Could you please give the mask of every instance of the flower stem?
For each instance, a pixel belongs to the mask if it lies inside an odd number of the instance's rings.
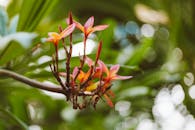
[[[86,46],[87,36],[84,36],[84,49],[83,62],[82,67],[83,67],[86,57]]]
[[[69,53],[67,55],[66,68],[67,77],[66,78],[66,86],[71,86],[69,85],[70,81],[70,62],[72,55],[72,32],[70,35],[70,44]]]
[[[56,52],[55,57],[56,64],[56,68],[57,74],[59,72],[58,69],[58,45],[55,45],[55,54]]]

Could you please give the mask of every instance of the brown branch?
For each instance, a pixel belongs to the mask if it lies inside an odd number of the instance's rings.
[[[1,69],[0,70],[0,76],[9,77],[21,82],[26,84],[32,87],[48,91],[52,92],[59,93],[63,94],[67,96],[68,95],[67,91],[64,91],[61,87],[57,85],[53,85],[39,82],[34,80],[21,75],[9,70]],[[95,94],[93,93],[87,94],[83,92],[78,92],[78,96],[92,96]]]
[[[0,69],[0,76],[4,76],[12,78],[21,82],[27,84],[32,87],[37,88],[44,90],[50,91],[52,92],[61,93],[67,95],[65,92],[60,86],[48,84],[39,82],[34,80],[21,75],[11,71],[3,69]]]

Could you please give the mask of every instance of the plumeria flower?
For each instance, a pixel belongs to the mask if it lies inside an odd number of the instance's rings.
[[[102,76],[104,72],[106,74],[106,78],[104,75],[103,79],[105,83],[106,82],[108,84],[115,80],[124,80],[132,78],[132,76],[121,76],[117,74],[120,68],[120,65],[116,64],[118,65],[113,65],[110,69],[110,71],[108,68],[104,63],[103,61],[99,60],[98,61],[99,66],[95,67],[95,71],[94,78],[100,78],[101,74]],[[89,67],[93,66],[94,64],[93,60],[88,57],[87,56],[85,61]]]
[[[100,82],[101,82],[101,90],[106,101],[109,106],[112,107],[114,106],[112,102],[112,101],[109,96],[115,97],[114,96],[114,95],[112,91],[107,89],[111,86],[112,81],[117,80],[123,80],[131,78],[133,76],[123,76],[117,75],[118,70],[119,72],[120,65],[115,65],[110,68],[110,71],[107,67],[101,60],[98,60],[98,65],[100,66],[95,67],[95,72],[93,76],[93,78],[101,78],[99,77],[103,76],[103,81],[98,81],[99,82],[92,83],[88,86],[86,87],[86,91],[89,92],[96,90],[98,87],[99,85],[100,87]],[[87,56],[85,61],[89,67],[93,66],[94,64],[93,60],[92,60],[88,57]],[[105,73],[107,75],[102,75]]]
[[[47,41],[54,43],[54,44],[56,47],[61,39],[66,37],[71,34],[74,30],[76,25],[74,23],[70,25],[60,33],[53,32],[49,32],[48,34],[49,38],[47,38]]]
[[[118,72],[120,68],[120,65],[116,64],[118,65],[115,65],[111,66],[110,71],[105,64],[100,60],[98,62],[101,67],[103,72],[105,72],[107,76],[103,79],[107,81],[119,80],[123,80],[132,78],[132,76],[123,76],[117,75]]]
[[[109,97],[108,95],[111,95],[113,97],[114,94],[113,93],[111,90],[107,91],[107,87],[108,89],[111,85],[111,82],[115,80],[123,80],[132,78],[132,76],[121,76],[116,73],[119,71],[120,65],[115,65],[110,68],[110,71],[107,67],[100,59],[98,62],[98,63],[101,69],[102,73],[106,73],[106,77],[103,77],[104,85],[102,86],[102,90],[103,94],[105,91],[105,94],[103,95],[106,100],[107,104],[111,107],[113,107],[113,105],[112,101]]]
[[[109,26],[107,25],[98,25],[93,27],[94,23],[94,17],[93,16],[91,17],[85,22],[84,26],[78,22],[76,21],[73,22],[75,23],[77,28],[79,29],[84,33],[85,37],[86,37],[90,36],[88,35],[96,31],[101,31],[107,28]]]
[[[106,73],[106,77],[103,78],[103,79],[105,83],[104,88],[105,89],[110,86],[111,82],[115,80],[124,80],[132,78],[132,76],[121,76],[116,73],[119,71],[120,65],[116,64],[118,65],[113,65],[110,69],[110,71],[105,64],[100,60],[99,59],[98,63],[100,67],[101,68],[103,73]]]
[[[86,73],[81,70],[79,72],[79,68],[77,67],[75,67],[73,71],[73,75],[72,73],[73,77],[74,80],[77,74],[78,73],[79,73],[76,79],[77,80],[81,83],[80,84],[84,83],[89,77],[91,73],[92,69],[91,71],[92,68],[91,68],[86,72],[88,73]]]
[[[70,12],[67,21],[68,27],[63,30],[60,26],[60,33],[53,32],[49,32],[48,35],[47,41],[52,42],[55,48],[55,53],[52,58],[53,63],[49,65],[54,76],[60,84],[62,88],[62,92],[67,98],[67,100],[71,101],[74,109],[81,109],[85,108],[88,104],[92,104],[95,108],[98,101],[103,97],[109,106],[112,107],[114,106],[111,99],[114,95],[111,89],[112,83],[115,80],[123,80],[131,78],[133,76],[121,76],[117,74],[121,65],[114,65],[109,68],[105,65],[103,61],[99,60],[102,48],[102,41],[99,42],[97,50],[95,59],[93,60],[86,56],[86,43],[88,36],[92,33],[96,31],[100,31],[106,29],[109,25],[102,25],[94,26],[94,16],[90,17],[83,25],[73,19]],[[70,66],[72,55],[72,32],[74,31],[75,27],[79,29],[84,33],[83,42],[84,47],[83,51],[84,53],[82,59],[80,59],[80,65],[75,67],[71,72]],[[66,71],[60,72],[58,68],[59,64],[58,59],[59,61],[58,54],[58,44],[61,39],[66,53]],[[69,35],[70,48],[68,52],[63,39]],[[84,65],[87,64],[88,66],[86,71]],[[88,96],[90,98],[84,98]],[[67,80],[64,82],[62,81]]]
[[[86,85],[84,89],[85,93],[87,92],[91,92],[97,89],[100,83],[99,81],[95,82],[93,81],[94,77],[90,80],[88,82],[87,79],[88,81],[88,79],[92,73],[92,69],[94,68],[90,68],[87,72],[88,73],[86,73],[82,71],[81,70],[77,78],[77,80],[78,80],[80,84],[85,84],[87,80],[87,85],[86,83]],[[78,71],[78,67],[75,67],[73,71],[73,77],[74,79],[77,72],[78,74],[79,69]]]

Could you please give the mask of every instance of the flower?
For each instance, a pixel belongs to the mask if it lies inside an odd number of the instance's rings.
[[[98,62],[100,66],[102,69],[102,71],[106,73],[107,77],[104,78],[105,81],[122,80],[129,79],[133,77],[131,76],[123,76],[117,75],[118,70],[119,72],[120,65],[116,64],[118,65],[115,65],[111,66],[110,70],[109,71],[107,67],[100,59]]]
[[[84,33],[85,37],[88,37],[88,35],[96,31],[101,31],[107,28],[109,26],[107,25],[98,25],[93,27],[94,23],[94,17],[92,16],[85,22],[84,26],[79,23],[80,22],[74,21],[74,23],[75,23],[77,28],[79,29]]]
[[[46,40],[53,43],[55,48],[55,53],[52,58],[52,64],[49,65],[54,76],[60,84],[62,88],[60,92],[64,94],[68,101],[72,102],[74,109],[82,109],[91,104],[95,108],[98,102],[103,96],[105,100],[110,107],[114,106],[111,98],[115,96],[111,89],[113,80],[123,80],[131,78],[133,76],[121,76],[117,74],[121,65],[114,65],[108,68],[103,61],[99,60],[102,48],[102,41],[99,42],[97,51],[95,59],[93,60],[86,56],[86,43],[88,36],[92,33],[96,31],[100,31],[106,29],[109,25],[102,25],[94,26],[94,16],[90,17],[83,25],[73,19],[70,11],[67,21],[68,27],[63,30],[60,25],[59,29],[60,33],[53,32],[49,32]],[[83,57],[80,57],[80,65],[74,67],[73,72],[71,68],[72,48],[72,43],[73,39],[72,32],[74,31],[75,27],[81,30],[84,34],[83,41],[84,48],[83,50],[84,54]],[[58,51],[58,44],[61,39],[66,55],[66,64],[65,71],[60,72],[58,68],[59,64]],[[70,47],[67,49],[64,38],[69,36],[69,42]],[[87,63],[87,67],[83,66]]]
[[[102,90],[101,88],[102,93],[104,93],[103,95],[107,103],[110,107],[113,107],[113,105],[112,101],[109,96],[110,94],[113,98],[114,96],[114,95],[112,91],[110,90],[108,90],[111,85],[111,82],[115,80],[123,80],[132,78],[132,76],[123,76],[117,75],[118,70],[119,72],[120,65],[116,64],[118,65],[113,65],[110,69],[110,71],[107,67],[100,59],[98,62],[98,63],[101,69],[102,74],[102,76],[104,72],[107,75],[103,77],[103,80],[104,84],[102,86]]]
[[[110,86],[112,81],[117,80],[123,80],[132,78],[132,76],[123,76],[117,75],[118,70],[119,72],[120,65],[116,64],[118,65],[113,65],[110,69],[110,71],[105,64],[100,60],[99,59],[98,63],[102,71],[102,73],[105,73],[106,75],[106,77],[103,77],[103,80],[105,83],[103,87],[104,90]]]
[[[97,89],[100,83],[98,82],[100,81],[98,81],[94,83],[90,83],[86,88],[85,91],[86,93],[86,91],[91,92]]]
[[[105,84],[107,87],[110,86],[110,83],[115,80],[124,80],[132,78],[132,76],[121,76],[116,73],[119,71],[120,67],[120,65],[116,64],[118,65],[113,65],[110,69],[110,71],[104,63],[103,61],[99,60],[98,61],[98,65],[100,66],[96,66],[94,70],[95,70],[93,77],[94,78],[101,78],[99,77],[103,76],[103,80]],[[86,57],[85,62],[90,68],[94,65],[94,64],[93,60],[88,57]],[[84,73],[85,76],[83,77],[89,76],[89,70],[86,74]],[[103,74],[104,72],[106,75],[105,77]],[[83,73],[82,71],[81,76]]]
[[[80,69],[80,73],[78,67],[75,67],[73,71],[73,80],[76,76],[78,72],[79,73],[76,79],[77,80],[78,80],[80,85],[87,83],[84,91],[87,92],[91,92],[97,89],[98,85],[99,85],[99,81],[98,81],[94,83],[93,79],[95,78],[93,78],[89,80],[88,80],[91,75],[93,72],[92,73],[93,69],[91,66],[89,69],[86,73],[81,70]]]
[[[74,23],[70,25],[61,32],[60,34],[55,32],[49,32],[48,34],[49,38],[47,38],[47,41],[54,43],[55,46],[57,46],[59,42],[60,39],[61,41],[61,39],[66,37],[74,31],[76,25]]]
[[[91,75],[91,72],[92,72],[92,68],[89,69],[86,74],[85,72],[83,72],[82,70],[79,70],[79,68],[77,67],[74,68],[72,76],[73,76],[73,79],[75,79],[76,78],[76,80],[78,80],[81,85],[83,83],[86,82],[89,77]],[[77,74],[78,74],[78,77]],[[78,73],[79,73],[79,74]],[[77,76],[77,77],[76,76]]]

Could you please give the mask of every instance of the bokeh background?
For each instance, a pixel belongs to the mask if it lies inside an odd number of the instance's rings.
[[[48,66],[51,60],[51,56],[54,51],[51,44],[43,42],[48,32],[58,31],[58,26],[67,27],[65,20],[70,10],[73,14],[75,19],[83,23],[91,16],[95,16],[95,24],[109,24],[109,28],[104,31],[96,33],[89,37],[87,52],[91,58],[95,55],[96,45],[99,40],[103,40],[103,46],[101,58],[108,66],[115,64],[121,64],[120,75],[133,75],[134,79],[123,81],[118,81],[114,83],[112,89],[116,95],[113,101],[115,104],[114,108],[110,108],[103,100],[98,103],[96,110],[91,107],[84,110],[73,110],[71,105],[66,101],[64,96],[59,94],[51,93],[33,88],[27,85],[3,76],[0,77],[0,130],[19,130],[27,128],[31,130],[138,130],[195,130],[195,86],[194,82],[195,66],[195,30],[195,0],[98,0],[0,0],[0,68],[10,70],[35,80],[48,83],[57,83],[53,77]],[[74,55],[75,59],[71,66],[73,66],[78,63],[77,59],[80,49],[82,37],[81,33],[77,32],[73,37],[75,46]],[[60,60],[62,71],[65,60],[63,51],[60,51]]]

